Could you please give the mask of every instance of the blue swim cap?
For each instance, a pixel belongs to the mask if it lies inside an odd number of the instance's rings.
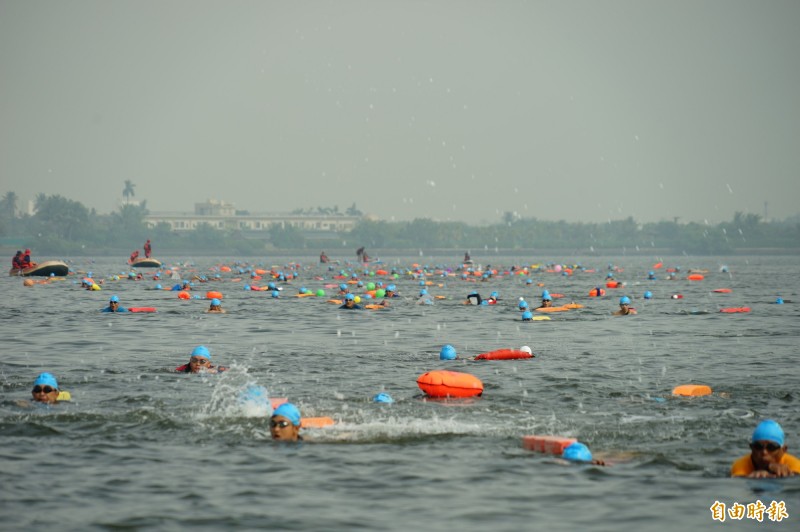
[[[531,312],[526,310],[522,315],[522,320],[525,321],[532,321],[533,316]]]
[[[490,297],[497,298],[499,295],[500,294],[496,291],[492,291],[494,292],[491,292]]]
[[[393,398],[388,394],[386,393],[380,392],[382,393],[379,393],[373,397],[373,401],[379,403],[384,403],[389,404],[394,402]]]
[[[155,289],[159,289],[159,290],[163,288],[161,284],[156,284],[155,287]]]
[[[299,409],[293,404],[289,403],[284,403],[279,406],[273,412],[273,416],[282,416],[290,420],[291,423],[295,426],[299,426],[301,422],[301,417]]]
[[[396,286],[393,284],[391,284],[386,287],[386,291],[392,291],[392,292],[396,291]]]
[[[552,301],[553,298],[552,297],[549,293],[545,293],[544,295],[543,293],[542,300],[545,301]]]
[[[118,296],[116,295],[112,295],[109,301],[110,302],[114,302],[118,303],[120,301]]]
[[[529,279],[526,279],[525,283],[527,284],[531,284],[533,283],[532,279],[528,278]]]
[[[208,348],[202,345],[201,345],[194,348],[191,353],[191,357],[198,357],[205,358],[209,360],[211,359],[211,354]]]
[[[784,304],[784,300],[780,297],[778,297],[775,302],[775,304]]]
[[[33,384],[35,386],[50,386],[58,390],[58,384],[56,378],[51,374],[47,372],[43,372],[36,378]]]
[[[572,461],[579,461],[588,462],[592,460],[592,454],[588,447],[584,444],[576,441],[565,448],[562,454],[562,458]]]
[[[250,290],[251,288],[251,286],[247,284],[246,283],[243,287],[244,290]]]
[[[631,299],[627,296],[622,296],[619,301],[619,303],[620,305],[625,304],[630,305],[631,301]]]
[[[542,296],[541,296],[543,300],[549,298],[550,296],[550,295],[549,291],[545,289],[545,290],[542,291]]]
[[[763,440],[775,442],[779,445],[784,446],[785,438],[784,432],[779,424],[773,420],[763,420],[756,428],[753,433],[751,441],[754,442]]]
[[[347,285],[345,283],[341,283],[339,286],[339,289],[342,290],[347,290]]]
[[[222,304],[218,298],[213,298],[210,303],[211,305],[218,306]]]
[[[613,276],[613,275],[610,271],[608,274],[607,272],[606,278],[612,278]]]
[[[355,296],[353,294],[349,293],[345,296],[345,300],[350,301],[355,299]]]
[[[452,360],[456,359],[457,355],[456,350],[452,345],[446,344],[441,348],[439,356],[440,360]]]
[[[422,296],[429,294],[427,290],[423,288],[423,289],[420,290],[419,295]]]
[[[269,282],[268,284],[268,288],[271,290],[275,290],[276,288],[276,284],[273,282]]]
[[[271,297],[274,298],[279,298],[280,294],[280,292],[276,290],[273,290],[271,293]]]
[[[650,276],[654,276],[655,274],[655,272],[653,271],[649,271],[648,274]]]
[[[644,294],[644,299],[652,299],[653,296],[652,292],[648,291],[647,290]]]
[[[527,309],[529,306],[527,302],[523,300],[521,300],[518,305],[519,309]]]

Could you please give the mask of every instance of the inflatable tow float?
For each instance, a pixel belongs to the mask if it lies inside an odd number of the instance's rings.
[[[417,383],[420,389],[427,395],[434,398],[462,398],[480,396],[483,391],[483,383],[476,377],[470,374],[446,370],[435,370],[423,374],[417,378]]]

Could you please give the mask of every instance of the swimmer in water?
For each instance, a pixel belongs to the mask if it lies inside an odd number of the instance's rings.
[[[621,297],[619,303],[620,309],[612,314],[616,316],[629,315],[637,314],[637,312],[634,308],[630,307],[631,299],[627,296]]]
[[[221,307],[221,301],[217,298],[213,298],[210,303],[210,308],[205,312],[210,313],[224,313],[227,311]]]
[[[784,431],[778,423],[772,420],[764,420],[757,426],[752,435],[750,445],[751,453],[740,458],[732,465],[731,476],[737,477],[760,478],[779,478],[800,474],[800,459],[786,452],[788,448],[785,442]]]
[[[271,436],[274,441],[293,442],[302,441],[302,437],[299,433],[301,422],[301,417],[299,409],[293,404],[289,403],[283,403],[274,410],[269,422]]]
[[[39,375],[34,382],[34,385],[32,391],[32,398],[35,402],[47,404],[54,404],[58,402],[60,393],[56,378],[50,373],[44,372]]]
[[[553,299],[549,292],[545,290],[542,295],[542,302],[538,309],[545,308],[551,308],[552,306],[552,301]]]
[[[604,460],[595,459],[588,447],[584,444],[579,442],[575,442],[566,447],[563,452],[561,457],[571,462],[579,462],[603,466],[607,465]]]
[[[114,295],[110,298],[108,307],[101,309],[101,312],[110,312],[121,313],[128,312],[128,309],[120,306],[119,299],[118,295]]]
[[[190,357],[189,363],[176,368],[176,372],[189,373],[212,373],[214,374],[225,370],[228,368],[213,366],[211,363],[211,355],[210,350],[206,347],[201,345],[194,348]]]
[[[344,304],[339,307],[339,309],[353,310],[362,309],[361,305],[356,304],[354,295],[350,293],[346,294]]]

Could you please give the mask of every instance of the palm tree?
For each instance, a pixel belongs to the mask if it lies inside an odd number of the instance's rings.
[[[134,190],[135,186],[129,179],[124,181],[125,187],[122,193],[125,198],[126,204],[129,203],[130,197],[136,196]]]

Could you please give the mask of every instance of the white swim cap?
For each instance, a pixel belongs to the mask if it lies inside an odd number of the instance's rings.
[[[530,354],[532,354],[532,349],[528,346],[522,346],[520,349],[520,351]]]

